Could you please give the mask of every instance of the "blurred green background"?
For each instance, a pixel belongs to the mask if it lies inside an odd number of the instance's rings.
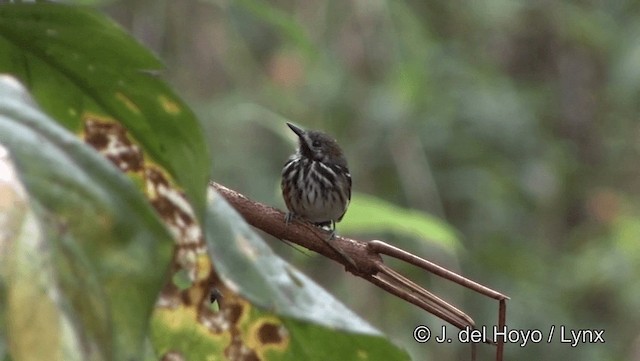
[[[577,329],[604,329],[605,344],[581,344],[574,348],[560,342],[559,333],[550,344],[506,345],[506,360],[640,360],[640,202],[636,195],[640,185],[640,3],[634,0],[595,1],[439,0],[310,0],[166,1],[138,0],[99,2],[99,6],[166,62],[166,77],[198,112],[213,151],[213,179],[258,201],[284,208],[279,191],[280,169],[294,148],[294,136],[283,123],[289,120],[307,128],[324,130],[337,138],[348,157],[356,191],[441,218],[458,230],[461,247],[447,250],[428,240],[385,232],[342,233],[358,239],[384,239],[510,296],[507,318],[510,329],[540,330],[546,337],[552,324]],[[469,358],[469,347],[455,342],[449,345],[413,342],[413,327],[424,324],[439,330],[442,322],[350,275],[334,263],[312,254],[306,255],[271,239],[270,245],[419,359],[452,360]],[[494,324],[497,318],[497,303],[410,267],[394,263],[399,270],[468,312],[480,324]],[[494,347],[481,346],[478,359],[493,359]]]

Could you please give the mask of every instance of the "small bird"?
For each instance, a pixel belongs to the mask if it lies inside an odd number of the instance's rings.
[[[330,240],[335,236],[335,223],[342,219],[350,203],[352,183],[346,160],[341,149],[335,140],[326,134],[318,131],[306,131],[290,123],[286,124],[298,136],[299,144],[297,151],[289,159],[283,168],[281,185],[284,201],[289,211],[285,217],[288,224],[296,215],[321,227],[329,227],[331,232]]]

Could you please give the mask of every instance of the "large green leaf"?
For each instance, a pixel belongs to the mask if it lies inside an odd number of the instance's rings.
[[[198,214],[202,215],[210,165],[207,148],[198,123],[189,108],[159,79],[151,73],[161,69],[161,64],[157,58],[107,18],[89,8],[47,3],[0,5],[0,72],[10,73],[22,80],[45,111],[74,132],[83,132],[84,122],[90,118],[101,118],[123,124],[151,158],[172,175],[194,204]]]
[[[149,318],[157,293],[163,283],[170,257],[173,240],[134,184],[106,160],[40,111],[28,94],[15,79],[3,75],[0,79],[0,143],[7,148],[18,175],[26,190],[28,201],[16,206],[24,211],[16,216],[15,226],[3,231],[9,235],[0,246],[11,255],[10,262],[3,262],[0,277],[6,298],[0,310],[0,319],[6,320],[5,329],[12,358],[23,360],[126,360],[139,359],[147,332]],[[8,214],[3,208],[0,213]]]
[[[258,307],[255,311],[255,318],[248,318],[247,323],[258,322],[263,318],[274,318],[286,331],[287,338],[280,355],[269,359],[286,360],[333,360],[337,359],[352,360],[362,359],[371,360],[398,360],[407,359],[408,355],[396,347],[379,332],[347,308],[306,276],[277,256],[244,220],[222,197],[211,191],[209,197],[206,231],[210,254],[219,272],[232,287]]]

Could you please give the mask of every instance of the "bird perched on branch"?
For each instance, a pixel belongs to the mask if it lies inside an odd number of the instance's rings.
[[[346,160],[341,149],[335,140],[326,134],[318,131],[304,130],[290,123],[286,123],[289,127],[298,137],[299,145],[296,153],[291,156],[283,168],[281,185],[283,197],[288,210],[286,220],[288,224],[296,215],[321,227],[330,227],[332,239],[335,235],[335,223],[342,219],[350,202],[352,183]]]

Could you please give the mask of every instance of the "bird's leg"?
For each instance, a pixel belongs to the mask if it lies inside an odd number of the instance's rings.
[[[331,220],[329,226],[328,224],[330,234],[328,238],[320,237],[320,239],[328,245],[332,249],[337,253],[352,267],[357,270],[358,269],[356,264],[351,257],[346,254],[343,250],[332,242],[331,242],[336,236],[336,228],[335,221]],[[296,214],[290,211],[285,214],[285,221],[287,224],[291,222],[296,215]],[[327,225],[315,224],[315,225],[324,230]]]
[[[335,221],[331,220],[330,223],[329,228],[330,234],[328,240],[330,241],[334,239],[335,239],[336,235],[336,226]]]
[[[290,211],[285,214],[285,224],[288,225],[292,221],[295,216],[296,215],[292,212]]]
[[[335,221],[331,220],[329,226],[329,231],[330,233],[328,238],[323,240],[326,244],[336,252],[348,263],[355,269],[358,270],[357,266],[351,257],[346,254],[343,250],[332,242],[330,242],[336,238],[336,226]]]

